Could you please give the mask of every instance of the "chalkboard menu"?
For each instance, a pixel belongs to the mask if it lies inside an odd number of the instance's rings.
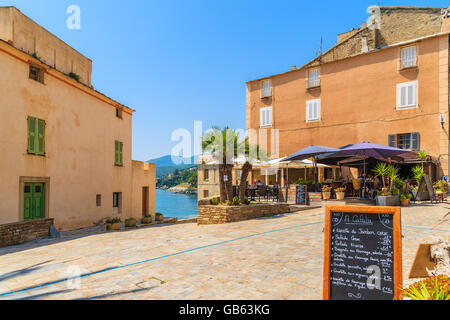
[[[326,217],[324,284],[324,298],[331,300],[391,300],[398,299],[402,284],[401,263],[401,253],[400,208],[386,207],[328,206]]]
[[[299,205],[307,205],[308,203],[307,191],[307,187],[306,185],[296,186],[296,204]]]

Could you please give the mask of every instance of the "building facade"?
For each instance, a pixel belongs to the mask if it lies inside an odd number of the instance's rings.
[[[442,8],[400,7],[373,7],[370,25],[363,23],[361,27],[340,35],[336,45],[300,68],[293,67],[290,71],[261,79],[254,80],[247,83],[247,103],[246,108],[247,130],[255,133],[260,145],[266,146],[268,150],[277,150],[280,157],[286,156],[310,145],[322,145],[332,147],[339,147],[364,141],[397,147],[414,151],[427,150],[438,165],[436,176],[449,175],[449,42],[450,20],[446,10]]]
[[[0,11],[0,113],[0,152],[3,156],[0,172],[0,224],[54,217],[55,227],[61,231],[91,226],[102,219],[115,216],[123,219],[131,217],[141,218],[144,213],[155,214],[155,165],[132,160],[132,124],[133,110],[94,90],[91,81],[92,62],[25,16],[14,7],[2,7]]]

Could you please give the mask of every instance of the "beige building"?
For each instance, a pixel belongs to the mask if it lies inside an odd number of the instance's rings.
[[[115,216],[124,219],[130,217],[141,218],[144,213],[155,214],[155,165],[132,160],[132,122],[133,110],[94,90],[91,84],[92,61],[85,57],[31,20],[14,7],[1,7],[0,12],[0,109],[0,152],[3,156],[0,172],[0,224],[54,217],[56,229],[65,230],[91,226],[102,219]]]
[[[448,9],[424,7],[373,7],[371,13],[372,25],[364,23],[357,29],[338,35],[337,44],[300,68],[292,67],[290,71],[247,82],[246,128],[258,133],[260,145],[267,146],[269,150],[277,149],[281,158],[311,145],[320,145],[332,147],[340,147],[365,141],[414,151],[427,150],[434,160],[433,178],[438,179],[449,174],[449,44],[450,21]],[[277,131],[279,144],[272,146],[272,133]]]

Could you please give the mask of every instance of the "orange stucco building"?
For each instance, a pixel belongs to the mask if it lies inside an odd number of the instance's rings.
[[[287,156],[311,144],[337,147],[367,141],[416,151],[427,150],[437,165],[436,176],[449,175],[449,42],[450,20],[446,9],[438,8],[398,7],[372,7],[371,23],[338,36],[338,41],[336,45],[300,68],[293,67],[287,72],[247,82],[247,104],[246,108],[247,130],[255,132],[261,145],[267,145],[268,150],[277,150],[280,157]],[[278,141],[278,145],[274,145],[273,141]],[[280,139],[272,139],[278,135]]]
[[[92,62],[59,39],[25,16],[14,7],[2,7],[0,11],[0,150],[2,157],[0,167],[0,224],[4,224],[52,217],[57,230],[67,230],[91,226],[105,218],[114,217],[140,219],[144,213],[155,214],[155,165],[132,160],[132,119],[134,111],[95,90],[91,84]]]

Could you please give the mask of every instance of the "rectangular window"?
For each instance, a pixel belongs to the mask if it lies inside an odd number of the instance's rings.
[[[122,108],[118,107],[116,107],[116,117],[120,119],[123,119],[123,112]]]
[[[27,150],[29,154],[41,155],[45,155],[45,122],[44,120],[32,117],[28,117],[27,122],[28,120],[28,145]]]
[[[123,143],[119,141],[115,141],[115,165],[118,166],[123,166]]]
[[[272,80],[265,80],[263,81],[262,82],[262,90],[261,97],[263,98],[270,97],[272,96],[271,81]]]
[[[97,207],[101,207],[101,195],[96,195],[96,205]]]
[[[417,105],[418,85],[418,81],[414,81],[412,82],[402,83],[397,85],[397,109],[413,108],[418,106]]]
[[[209,169],[204,169],[204,180],[209,180]]]
[[[319,121],[321,118],[321,100],[319,99],[314,99],[316,100],[311,100],[307,101],[306,106],[306,120],[309,121]]]
[[[260,127],[268,127],[272,126],[272,107],[268,107],[266,108],[261,108],[260,113]]]
[[[319,80],[319,69],[312,69],[314,70],[309,70],[308,84],[308,88],[317,87],[318,87],[320,83]]]
[[[113,208],[120,208],[121,206],[121,199],[122,193],[118,192],[114,192],[116,193],[113,193]]]
[[[36,81],[43,83],[44,83],[44,70],[36,65],[30,64],[29,71],[29,78]]]
[[[420,133],[416,132],[412,132],[414,133],[399,134],[395,134],[389,135],[388,140],[389,146],[398,148],[406,150],[416,151],[420,151]]]
[[[401,68],[405,68],[414,67],[417,65],[417,61],[416,46],[409,46],[411,47],[402,48],[401,51]]]
[[[208,198],[209,196],[209,190],[204,190],[203,193],[203,198]]]

